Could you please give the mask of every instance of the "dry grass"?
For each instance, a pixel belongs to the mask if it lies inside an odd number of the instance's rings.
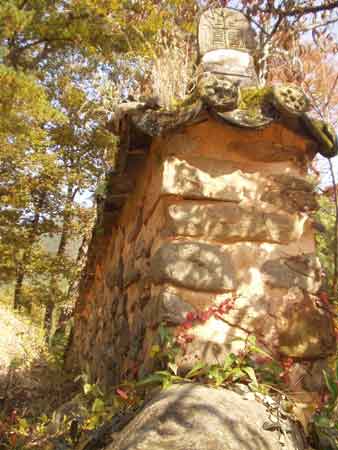
[[[26,317],[19,313],[15,312],[8,306],[0,304],[0,374],[6,372],[10,366],[18,366],[27,367],[33,360],[37,358],[45,348],[42,330]]]
[[[0,450],[14,449],[21,450],[32,448],[42,450],[55,447],[50,445],[46,440],[49,432],[53,434],[55,430],[50,431],[47,427],[54,411],[70,399],[79,388],[74,382],[74,375],[65,373],[62,369],[58,354],[49,351],[45,343],[43,329],[39,324],[34,323],[22,312],[14,312],[7,304],[1,303],[0,308],[0,444]]]
[[[47,349],[42,328],[38,324],[34,324],[29,318],[22,313],[16,312],[4,304],[0,304],[0,405],[2,414],[8,414],[15,409],[25,416],[33,417],[43,413],[48,413],[68,399],[68,395],[73,389],[72,377],[64,373],[57,358]]]
[[[188,96],[192,89],[194,68],[191,58],[189,45],[173,35],[172,39],[160,38],[161,54],[154,61],[151,72],[151,83],[154,96],[158,98],[160,106],[168,110],[173,110],[183,100]]]

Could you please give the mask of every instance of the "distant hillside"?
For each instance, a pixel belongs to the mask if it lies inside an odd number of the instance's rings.
[[[41,238],[41,243],[44,249],[51,254],[56,254],[58,247],[60,239],[60,235],[54,234],[56,235],[46,235]],[[12,299],[13,295],[14,283],[0,283],[0,302],[4,302],[7,303],[7,299]],[[81,238],[69,240],[66,250],[66,254],[75,261],[77,257],[78,251],[81,244]]]
[[[59,244],[60,240],[60,236],[57,234],[53,235],[46,235],[41,238],[41,241],[42,245],[48,252],[52,254],[56,254]],[[81,244],[81,239],[79,238],[77,239],[73,239],[69,241],[66,247],[66,255],[75,260],[77,258],[78,250]]]

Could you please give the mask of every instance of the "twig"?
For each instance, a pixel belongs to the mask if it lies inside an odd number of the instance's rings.
[[[313,6],[295,7],[288,9],[284,10],[275,8],[274,7],[266,9],[259,8],[260,11],[266,13],[273,13],[283,17],[297,17],[308,14],[313,14],[324,11],[332,10],[338,7],[338,0],[328,4]]]
[[[327,21],[316,24],[310,25],[312,26],[307,26],[303,28],[298,29],[297,31],[300,32],[305,32],[313,30],[319,28],[327,26],[335,23],[338,22],[338,17],[336,17],[336,18],[328,20]]]

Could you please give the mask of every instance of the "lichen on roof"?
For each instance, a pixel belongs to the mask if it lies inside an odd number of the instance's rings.
[[[261,88],[253,86],[247,87],[239,87],[236,83],[232,83],[222,75],[204,73],[200,78],[195,90],[187,99],[179,104],[172,110],[163,110],[152,97],[142,102],[123,103],[117,110],[115,120],[115,131],[121,136],[126,129],[130,131],[130,127],[150,137],[160,136],[181,126],[186,126],[199,121],[199,118],[207,113],[219,120],[224,121],[234,126],[257,129],[267,126],[275,121],[281,122],[286,126],[290,126],[301,133],[306,134],[318,143],[319,151],[323,156],[330,158],[338,154],[337,139],[334,128],[329,124],[311,117],[307,112],[310,106],[309,102],[302,90],[297,86],[289,84],[283,84]],[[125,126],[120,126],[123,121]]]

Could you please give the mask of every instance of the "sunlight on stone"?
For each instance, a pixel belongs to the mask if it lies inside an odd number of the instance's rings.
[[[235,327],[230,326],[224,322],[213,317],[212,317],[204,324],[195,326],[193,330],[193,334],[197,336],[200,340],[216,343],[222,345],[225,343],[229,343],[229,337],[230,341],[236,337],[244,337],[243,332]],[[243,348],[243,342],[239,341],[234,341],[236,349]],[[232,347],[233,351],[234,349],[233,345]]]
[[[256,267],[252,267],[248,269],[248,271],[251,276],[251,283],[245,288],[243,288],[243,292],[247,295],[264,295],[265,289],[265,285],[263,281],[261,271]]]

